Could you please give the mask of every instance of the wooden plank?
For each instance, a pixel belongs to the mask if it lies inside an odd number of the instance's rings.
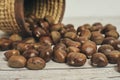
[[[57,80],[55,79],[60,80],[119,80],[120,78],[120,73],[116,72],[115,69],[116,68],[96,68],[92,69],[74,69],[58,70],[45,70],[29,71],[31,70],[27,71],[0,71],[0,78],[3,80],[8,80],[6,79],[11,80]]]

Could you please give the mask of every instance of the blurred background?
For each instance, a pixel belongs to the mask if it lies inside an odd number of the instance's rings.
[[[97,17],[102,16],[109,16],[107,17],[116,16],[120,16],[120,0],[66,0],[66,5],[65,16],[63,17],[82,17],[80,16],[84,17],[88,17],[92,16],[96,17],[97,15]]]

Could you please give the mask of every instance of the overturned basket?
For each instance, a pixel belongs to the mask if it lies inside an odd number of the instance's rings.
[[[64,15],[65,5],[65,0],[0,0],[0,30],[1,30],[8,33],[18,33],[24,35],[22,34],[26,35],[25,34],[27,35],[28,34],[27,31],[25,24],[24,15],[26,15],[28,13],[35,14],[38,18],[42,18],[47,15],[48,15],[52,16],[55,21],[54,23],[56,23],[62,21],[63,15]]]

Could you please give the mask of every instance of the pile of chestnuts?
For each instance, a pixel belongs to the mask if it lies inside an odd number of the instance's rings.
[[[82,66],[86,63],[87,59],[90,59],[92,67],[104,67],[108,65],[108,63],[113,64],[118,64],[118,71],[120,71],[120,45],[119,34],[115,26],[111,24],[108,24],[104,26],[100,23],[99,22],[95,23],[92,25],[88,24],[84,24],[84,25],[78,27],[77,30],[74,27],[74,25],[70,24],[65,25],[61,23],[54,24],[54,20],[51,16],[47,16],[42,19],[37,19],[34,15],[30,15],[26,17],[26,25],[28,28],[28,32],[30,32],[32,36],[27,37],[23,37],[18,34],[15,33],[11,35],[7,38],[8,37],[2,37],[0,40],[0,50],[2,51],[7,50],[4,54],[8,62],[8,66],[14,68],[21,68],[25,67],[32,70],[39,70],[43,69],[46,65],[46,63],[52,60],[59,63],[65,63],[71,66]],[[101,47],[97,47],[98,44]]]

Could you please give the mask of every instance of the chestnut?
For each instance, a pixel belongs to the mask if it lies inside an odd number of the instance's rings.
[[[80,49],[76,47],[71,46],[67,48],[67,51],[68,53],[73,52],[80,52]]]
[[[52,40],[50,36],[42,36],[41,38],[40,36],[39,42],[51,45],[53,44]]]
[[[112,45],[116,51],[117,50],[120,51],[120,40],[115,40],[112,44]]]
[[[108,37],[104,38],[104,39],[102,43],[103,44],[107,44],[112,45],[116,39],[112,37]]]
[[[73,52],[72,52],[68,54],[67,59],[67,64],[73,66],[83,66],[86,62],[87,58],[86,57],[83,53]]]
[[[98,49],[98,52],[100,52],[106,55],[110,54],[108,53],[110,52],[114,50],[114,49],[111,45],[107,44],[103,44],[105,45],[101,45]]]
[[[61,49],[58,49],[54,51],[53,56],[53,60],[56,62],[61,63],[65,63],[66,62],[67,52]]]
[[[115,30],[110,30],[110,31],[105,33],[105,37],[112,37],[116,39],[120,38],[119,37],[119,33]]]
[[[78,37],[74,40],[81,43],[82,43],[82,44],[89,40],[89,39],[83,36],[83,37],[76,36]]]
[[[97,22],[95,23],[94,23],[90,29],[90,31],[93,31],[91,32],[96,31],[97,31],[101,32],[103,29],[103,25],[101,23]]]
[[[61,23],[59,23],[55,24],[51,25],[51,26],[50,30],[53,31],[57,31],[62,30],[60,29],[64,27],[65,26]]]
[[[94,31],[93,33],[92,31],[91,40],[97,44],[98,45],[102,44],[103,40],[104,40],[104,36],[98,31]]]
[[[93,55],[91,59],[91,62],[92,66],[97,67],[103,67],[107,66],[108,62],[107,57],[102,53],[97,53],[93,54]]]
[[[47,62],[51,60],[53,52],[51,46],[49,45],[43,45],[38,48],[38,52],[40,53],[39,55],[43,60],[44,58],[45,62]]]
[[[69,38],[73,40],[75,40],[75,39],[77,36],[78,35],[74,32],[67,32],[64,34],[64,38]]]
[[[44,21],[48,22],[49,24],[50,25],[55,24],[55,21],[53,17],[48,15],[44,17]]]
[[[11,49],[12,45],[12,41],[9,39],[5,38],[1,38],[0,41],[0,50],[4,51],[10,49]]]
[[[21,68],[25,67],[26,63],[27,60],[22,56],[18,55],[20,56],[16,55],[18,56],[11,56],[9,60],[8,61],[8,65],[13,68]]]
[[[39,70],[43,69],[46,65],[45,61],[41,58],[39,57],[33,57],[29,59],[28,59],[26,67],[31,70]]]
[[[109,53],[107,56],[109,63],[113,64],[117,64],[117,61],[120,55],[120,52],[116,50],[114,50],[110,52]]]
[[[26,43],[19,43],[17,46],[17,50],[18,50],[22,53],[27,50],[29,49],[33,49],[34,48],[32,44]]]
[[[51,37],[53,41],[54,45],[55,44],[59,42],[61,38],[61,34],[57,31],[52,31],[51,33]]]
[[[27,43],[31,43],[29,44],[34,43],[36,42],[34,38],[33,37],[29,37],[27,38],[22,42]]]
[[[67,47],[71,46],[79,48],[81,47],[81,43],[76,41],[74,41],[68,38],[65,38],[61,41],[65,44],[67,45],[65,46],[69,46]]]
[[[22,41],[22,37],[18,34],[15,33],[13,34],[9,37],[10,40],[15,41]]]
[[[73,24],[68,24],[64,26],[66,27],[65,28],[67,32],[76,32],[76,31]]]
[[[10,57],[14,55],[20,55],[20,52],[17,50],[9,50],[3,54],[5,55],[5,56],[8,61]]]
[[[27,59],[31,58],[32,57],[36,57],[40,54],[39,53],[37,50],[33,49],[29,49],[25,51],[24,51],[22,55]]]
[[[93,54],[95,54],[97,50],[97,45],[92,41],[86,41],[81,47],[81,52],[85,54],[87,57],[87,58],[91,58]]]
[[[61,42],[61,43],[56,44],[53,48],[53,52],[54,51],[58,49],[60,49],[66,51],[67,48],[65,44]]]
[[[102,33],[105,33],[112,30],[116,30],[116,27],[115,26],[111,24],[106,24],[108,25],[105,25],[103,30]]]

